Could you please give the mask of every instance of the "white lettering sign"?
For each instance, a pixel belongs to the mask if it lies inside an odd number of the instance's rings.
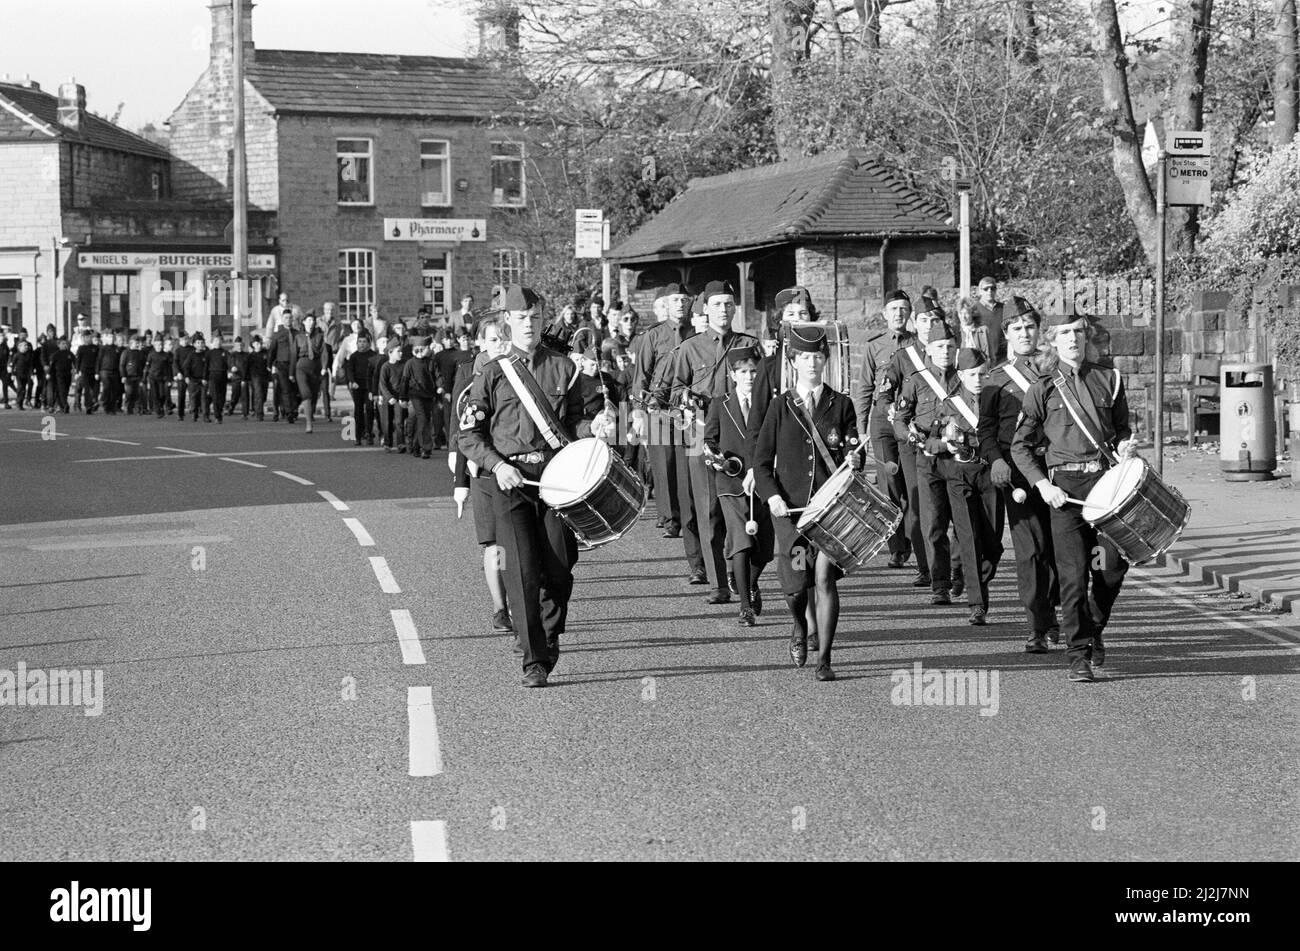
[[[134,252],[117,252],[82,252],[78,254],[78,266],[83,269],[127,269],[158,268],[166,270],[197,269],[233,270],[233,253],[183,253],[152,251]],[[277,256],[269,254],[249,254],[248,259],[250,270],[275,270]]]
[[[1167,205],[1186,206],[1208,206],[1211,201],[1211,158],[1207,156],[1169,156],[1166,160],[1166,201]]]
[[[384,222],[384,240],[399,241],[454,242],[486,240],[486,219],[408,219],[386,218]]]

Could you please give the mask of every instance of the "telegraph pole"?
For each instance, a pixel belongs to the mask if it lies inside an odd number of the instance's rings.
[[[1158,154],[1157,190],[1156,198],[1157,212],[1155,331],[1154,399],[1155,403],[1154,442],[1155,467],[1157,475],[1163,475],[1164,417],[1164,361],[1166,238],[1166,171],[1167,157],[1165,149],[1161,148]],[[1193,423],[1189,407],[1188,423],[1190,431]],[[1189,446],[1192,441],[1189,434]]]
[[[251,315],[248,297],[248,231],[247,208],[248,198],[245,127],[244,77],[245,70],[242,8],[245,0],[230,0],[233,19],[233,48],[232,91],[234,132],[233,155],[233,240],[232,255],[233,303],[238,320],[237,333],[242,334]]]

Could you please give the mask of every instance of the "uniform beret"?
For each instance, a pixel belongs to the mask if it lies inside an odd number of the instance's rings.
[[[939,320],[931,323],[927,331],[921,334],[924,343],[928,343],[943,340],[949,340],[956,339],[952,329],[945,321]]]
[[[777,309],[782,309],[790,303],[801,303],[811,308],[812,304],[811,296],[808,290],[800,285],[782,290],[776,295],[775,304]]]
[[[761,362],[763,356],[760,348],[753,346],[742,347],[734,348],[726,352],[725,358],[729,368],[733,368],[738,364],[745,361],[753,361],[757,363]]]
[[[927,297],[922,296],[914,309],[914,314],[919,315],[931,313],[937,313],[943,316],[942,310],[938,307],[937,302]]]
[[[1002,325],[1004,329],[1011,323],[1023,317],[1032,318],[1035,323],[1041,323],[1041,316],[1033,306],[1024,297],[1014,296],[1003,305]]]
[[[529,288],[516,284],[511,284],[504,288],[499,299],[498,310],[510,312],[520,312],[530,310],[540,302],[539,296]]]
[[[592,345],[581,351],[581,356],[586,359],[595,360],[599,360],[599,355],[596,347]]]
[[[395,351],[401,351],[402,348],[402,344],[400,340],[395,339],[390,341],[387,348],[387,352],[391,353]]]
[[[956,367],[960,370],[966,370],[975,369],[984,365],[988,362],[986,356],[981,350],[970,348],[962,348],[958,351]]]
[[[711,297],[715,295],[724,295],[735,296],[735,292],[729,282],[723,281],[711,281],[705,287],[700,297],[706,301]]]
[[[903,301],[911,304],[910,298],[905,292],[900,289],[895,289],[887,294],[884,301],[885,305],[889,304],[896,301]]]
[[[816,326],[799,326],[791,325],[787,339],[788,348],[793,352],[817,352],[828,353],[829,349],[824,328]]]
[[[656,299],[662,299],[667,297],[681,295],[690,296],[684,285],[674,282],[666,285],[657,294]]]

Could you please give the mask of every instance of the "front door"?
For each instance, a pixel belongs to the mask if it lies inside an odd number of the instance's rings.
[[[445,321],[452,309],[451,298],[449,253],[443,253],[436,256],[423,258],[421,270],[422,294],[421,298],[422,306],[428,309],[434,318]]]
[[[139,315],[132,312],[133,301],[139,300],[139,274],[135,272],[115,272],[105,271],[92,274],[92,294],[98,303],[98,314],[92,314],[96,326],[102,329],[118,331],[129,331],[139,325]]]

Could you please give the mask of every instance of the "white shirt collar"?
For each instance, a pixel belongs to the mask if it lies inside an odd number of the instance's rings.
[[[817,385],[813,390],[807,391],[797,388],[796,389],[797,394],[802,401],[811,409],[819,402],[825,385],[826,384],[822,383]],[[809,392],[811,392],[811,401],[808,400]]]

